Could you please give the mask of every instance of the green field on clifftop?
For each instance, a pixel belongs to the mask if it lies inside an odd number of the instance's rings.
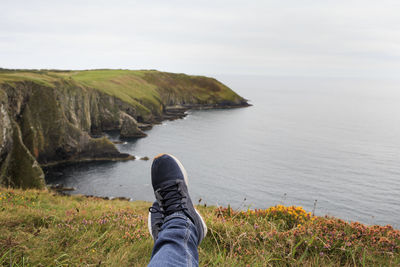
[[[0,70],[0,83],[9,83],[25,81],[31,81],[49,87],[57,87],[57,83],[65,81],[74,83],[77,86],[88,87],[118,98],[125,102],[135,106],[146,109],[159,109],[159,105],[166,99],[171,102],[163,104],[175,104],[173,100],[178,98],[187,103],[192,102],[212,105],[222,101],[229,101],[233,103],[239,104],[245,100],[239,96],[229,88],[216,80],[208,77],[164,72],[152,70],[113,70],[106,69],[102,70],[68,71],[40,70]]]
[[[144,266],[149,262],[153,243],[147,228],[147,218],[149,203],[137,201],[133,202],[76,196],[60,196],[50,192],[34,190],[23,191],[0,188],[0,266]],[[336,218],[313,216],[299,207],[276,206],[263,210],[236,211],[229,208],[197,206],[198,207],[206,222],[209,232],[199,248],[200,266],[398,266],[400,262],[400,232],[389,226],[368,226],[358,223],[348,223]]]

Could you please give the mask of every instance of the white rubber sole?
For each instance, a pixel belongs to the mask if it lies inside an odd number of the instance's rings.
[[[203,230],[203,238],[202,236],[201,240],[204,239],[205,235],[206,236],[208,229],[205,222],[204,221],[202,217],[196,208],[195,209],[196,212],[200,218],[202,224]]]
[[[148,228],[149,232],[153,239],[154,239],[154,237],[152,233],[151,220],[151,212],[149,212],[148,215]]]
[[[170,154],[164,154],[173,158],[177,163],[180,169],[183,174],[185,183],[188,188],[188,177],[186,169],[184,168],[182,163],[174,156]],[[203,229],[203,237],[200,239],[203,239],[206,235],[208,230],[206,224],[203,219],[201,215],[195,207],[195,210],[197,214],[200,218]],[[154,240],[154,236],[152,235],[151,218],[151,212],[149,212],[148,217],[148,229],[150,233]]]

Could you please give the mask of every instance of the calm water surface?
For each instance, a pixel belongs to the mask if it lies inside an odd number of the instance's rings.
[[[355,220],[370,224],[391,224],[400,229],[400,82],[345,79],[285,78],[222,76],[219,79],[243,96],[251,100],[253,107],[229,110],[193,111],[183,120],[168,121],[148,131],[148,137],[117,146],[121,151],[140,156],[153,157],[161,152],[172,153],[180,159],[189,173],[190,193],[196,202],[200,198],[209,205],[231,205],[237,208],[265,208],[275,204],[300,205],[311,211],[317,199],[316,214],[321,215],[328,214],[348,220]],[[129,162],[84,164],[65,168],[57,175],[48,178],[49,182],[76,187],[75,193],[105,196],[123,196],[138,200],[154,200],[150,179],[151,161],[138,160]],[[110,137],[117,140],[116,134]]]

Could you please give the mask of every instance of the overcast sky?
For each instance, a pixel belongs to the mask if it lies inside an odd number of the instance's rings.
[[[197,74],[245,74],[299,76],[329,76],[396,77],[400,76],[400,0],[368,0],[315,0],[233,1],[173,0],[153,1],[149,0],[135,1],[72,1],[41,1],[0,0],[0,68],[43,68],[76,69],[109,68],[150,69]]]

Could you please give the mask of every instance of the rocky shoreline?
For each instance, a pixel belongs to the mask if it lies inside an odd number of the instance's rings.
[[[146,131],[152,129],[154,125],[158,125],[167,120],[170,121],[182,119],[188,115],[187,111],[192,110],[200,110],[223,109],[227,109],[245,107],[252,106],[247,103],[242,106],[172,106],[166,107],[164,112],[160,120],[158,120],[153,123],[137,123],[137,128],[141,131],[136,134],[128,136],[126,135],[120,134],[119,141],[112,141],[113,144],[120,144],[124,143],[124,140],[131,140],[139,138],[143,138],[147,136]],[[89,162],[104,162],[138,160],[136,159],[145,160],[150,160],[147,156],[141,158],[137,158],[136,156],[126,153],[120,153],[113,156],[107,157],[79,158],[72,158],[67,160],[63,160],[42,164],[39,165],[43,168],[54,167],[61,165]],[[104,135],[100,136],[104,138]]]
[[[70,195],[64,192],[72,192],[76,190],[76,188],[70,187],[66,187],[62,184],[51,184],[47,185],[47,187],[48,189],[58,195],[65,196],[67,196]],[[131,201],[133,201],[133,199],[126,197],[106,197],[91,195],[83,195],[84,197],[93,199],[112,200]]]
[[[95,161],[117,161],[134,160],[135,156],[119,152],[114,143],[103,135],[108,131],[119,131],[120,140],[126,140],[147,137],[146,131],[166,120],[184,119],[189,109],[223,109],[249,106],[246,99],[242,98],[225,85],[212,78],[154,71],[102,70],[80,71],[26,70],[2,70],[0,72],[0,184],[8,187],[37,188],[45,188],[44,172],[42,168],[64,164]]]

